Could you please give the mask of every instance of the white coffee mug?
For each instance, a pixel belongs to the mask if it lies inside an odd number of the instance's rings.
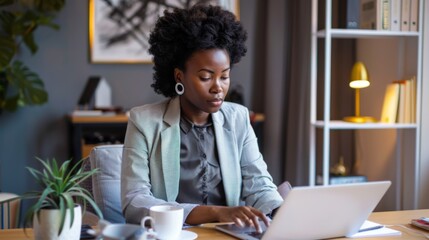
[[[174,240],[178,239],[180,235],[182,230],[183,218],[184,211],[182,207],[178,206],[168,205],[158,205],[150,208],[150,216],[144,217],[142,220],[141,225],[145,227],[146,221],[150,221],[151,225],[154,229],[157,239],[166,240]]]

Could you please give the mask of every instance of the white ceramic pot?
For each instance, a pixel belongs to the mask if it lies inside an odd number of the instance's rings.
[[[67,211],[66,216],[65,223],[62,231],[60,235],[58,235],[60,222],[60,211],[56,209],[42,209],[40,213],[40,222],[35,214],[33,221],[33,225],[34,235],[36,240],[79,240],[80,236],[82,221],[82,212],[81,208],[78,204],[74,209],[74,221],[72,226],[70,229],[70,211]]]

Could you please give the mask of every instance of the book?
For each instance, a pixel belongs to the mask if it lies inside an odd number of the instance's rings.
[[[390,30],[393,31],[399,31],[401,30],[400,26],[401,22],[401,8],[402,0],[391,0],[390,5]]]
[[[405,107],[404,112],[404,123],[410,123],[412,122],[411,118],[412,112],[411,114],[412,107],[411,98],[412,98],[411,94],[412,96],[411,90],[412,92],[411,85],[411,80],[405,80],[404,91],[405,89],[405,96],[404,103]]]
[[[412,219],[411,222],[412,225],[426,230],[429,230],[429,218],[425,217],[422,217],[418,219]]]
[[[391,0],[361,0],[360,4],[360,21],[359,26],[363,29],[386,30],[390,30],[390,10]]]
[[[387,85],[385,93],[383,105],[381,115],[380,122],[389,123],[412,123],[416,122],[416,82],[415,77],[411,77],[413,78],[402,80],[396,80],[391,83]]]
[[[398,108],[397,112],[396,121],[398,123],[406,123],[406,91],[407,93],[406,86],[406,81],[404,80],[397,80],[399,81],[395,81],[398,85],[399,83],[399,93]]]
[[[367,182],[367,177],[363,175],[343,175],[345,176],[339,175],[331,175],[329,178],[329,183],[330,185],[341,184],[358,183],[363,182]],[[323,184],[323,178],[321,175],[317,175],[316,182],[318,184]]]
[[[360,14],[359,10],[360,4],[360,0],[347,0],[346,13],[346,28],[349,29],[358,29],[359,27],[359,20]]]
[[[389,123],[395,123],[397,114],[399,99],[399,84],[395,83],[391,83],[387,85],[384,98],[380,122]]]
[[[410,0],[410,16],[409,25],[410,31],[418,31],[418,13],[419,5],[418,7],[419,1],[417,0]]]
[[[72,116],[102,116],[103,114],[104,113],[100,110],[75,110],[72,112]]]
[[[416,96],[416,79],[414,75],[409,81],[410,81],[411,103],[411,123],[415,123],[416,121]]]
[[[367,182],[367,177],[362,175],[350,175],[348,176],[331,176],[329,180],[329,184],[333,185],[338,184],[345,184],[354,183]]]
[[[382,18],[378,16],[380,12],[376,10],[380,8],[378,7],[377,6],[378,0],[361,0],[360,13],[360,28],[363,29],[377,29],[377,26],[380,25],[381,27],[381,23],[379,24],[379,21],[376,20]]]
[[[416,112],[416,90],[415,77],[412,78],[403,80],[394,81],[399,84],[400,88],[399,105],[398,104],[397,122],[400,123],[414,123],[416,120],[415,114]]]
[[[391,15],[390,10],[391,0],[380,0],[382,1],[381,3],[380,10],[378,10],[382,12],[380,13],[381,19],[381,24],[380,28],[376,28],[382,30],[390,30],[390,21]]]
[[[409,23],[410,19],[410,4],[411,4],[410,0],[402,0],[401,13],[401,31],[410,31]]]

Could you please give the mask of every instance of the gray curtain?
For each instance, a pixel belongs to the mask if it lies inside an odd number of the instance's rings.
[[[310,112],[310,68],[311,16],[311,0],[268,0],[267,5],[266,47],[265,80],[265,86],[255,89],[264,89],[264,110],[266,117],[265,124],[263,153],[270,172],[278,185],[287,179],[293,186],[308,185],[308,179]],[[331,119],[340,119],[344,116],[353,114],[353,93],[348,87],[347,81],[350,70],[355,58],[354,52],[350,53],[350,49],[354,49],[354,40],[342,40],[333,42],[332,50],[332,107]],[[353,153],[353,133],[345,131],[341,132],[332,132],[331,145],[331,162],[333,163],[343,155],[347,162],[353,161],[352,157]],[[318,68],[318,119],[322,118],[323,97],[322,99],[323,86],[322,82],[323,76],[323,41],[319,41]],[[318,160],[317,169],[321,170],[321,151],[316,154]],[[338,24],[338,16],[334,15],[333,24]],[[322,10],[319,19],[324,19],[323,12],[323,6],[319,6]],[[321,141],[317,141],[317,149],[321,149]],[[334,10],[338,13],[342,11]],[[325,1],[319,1],[320,4]]]
[[[294,1],[270,0],[267,7],[267,35],[266,47],[267,57],[266,63],[265,107],[264,111],[266,116],[264,136],[264,156],[267,162],[269,170],[277,184],[287,180],[293,185],[305,185],[308,181],[308,147],[309,113],[310,44],[311,24],[311,0]]]

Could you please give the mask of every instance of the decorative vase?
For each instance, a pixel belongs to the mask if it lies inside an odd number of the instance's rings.
[[[82,213],[80,205],[76,205],[74,209],[74,221],[71,227],[70,226],[71,218],[70,214],[70,210],[66,210],[66,217],[62,231],[58,236],[60,225],[61,220],[61,215],[60,210],[56,209],[44,209],[40,210],[40,223],[36,214],[33,219],[33,224],[34,236],[36,240],[79,240],[80,236],[82,221]]]

